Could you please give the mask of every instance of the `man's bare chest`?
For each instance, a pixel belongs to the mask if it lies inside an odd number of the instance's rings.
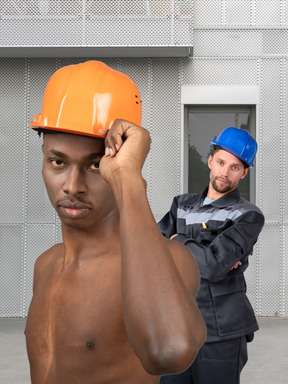
[[[26,334],[29,357],[38,359],[42,355],[51,354],[56,355],[60,354],[79,355],[84,354],[97,355],[101,350],[106,349],[113,344],[116,349],[118,344],[127,343],[127,337],[124,325],[122,313],[120,278],[120,270],[113,268],[109,272],[104,268],[90,268],[90,269],[66,271],[48,271],[40,277],[36,285],[27,320]]]

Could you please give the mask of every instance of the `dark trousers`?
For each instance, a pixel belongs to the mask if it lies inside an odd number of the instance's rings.
[[[192,365],[185,371],[179,374],[173,375],[161,376],[159,384],[240,384],[240,373],[247,361],[247,341],[246,337],[242,337],[235,339],[212,343],[207,343],[203,345]]]

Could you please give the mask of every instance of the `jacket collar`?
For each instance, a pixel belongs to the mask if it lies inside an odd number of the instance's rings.
[[[223,208],[229,205],[235,204],[240,198],[240,194],[238,188],[237,188],[232,191],[226,194],[220,198],[212,202],[211,205],[218,208]],[[208,186],[199,194],[198,199],[198,203],[202,203],[206,197],[208,192]],[[185,206],[195,205],[195,196],[194,198],[191,196],[186,199],[183,203],[184,207]]]

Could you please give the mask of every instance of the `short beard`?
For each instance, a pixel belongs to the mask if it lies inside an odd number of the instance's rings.
[[[230,184],[225,187],[224,186],[221,190],[217,185],[216,182],[217,178],[213,180],[211,180],[211,182],[212,186],[215,191],[219,193],[226,193],[232,191],[231,185]]]

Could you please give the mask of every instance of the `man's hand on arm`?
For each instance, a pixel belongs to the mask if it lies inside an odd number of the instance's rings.
[[[238,267],[242,265],[241,261],[237,261],[235,264],[230,270],[237,269]]]

